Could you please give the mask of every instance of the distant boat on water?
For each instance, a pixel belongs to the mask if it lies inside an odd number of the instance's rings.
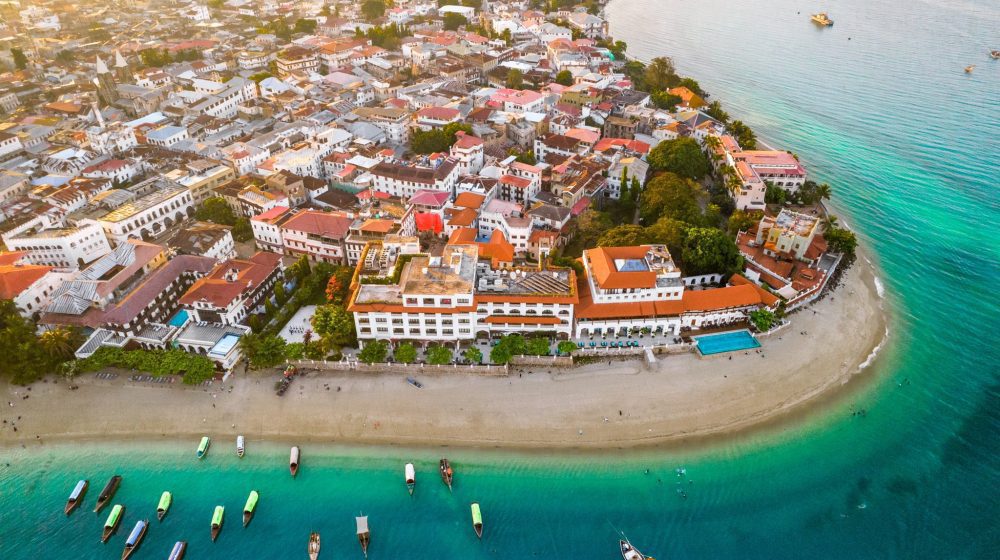
[[[172,503],[172,494],[168,491],[164,491],[161,495],[157,508],[157,517],[160,522],[163,519],[167,513]]]
[[[619,544],[623,560],[655,560],[654,558],[645,555],[640,552],[626,539],[622,539]]]
[[[439,467],[442,480],[444,484],[448,487],[450,491],[452,490],[453,474],[454,474],[449,461],[447,458],[442,458],[439,463]]]
[[[147,532],[149,524],[149,520],[139,520],[127,538],[122,554],[121,560],[127,560],[134,552],[138,548]]]
[[[822,26],[832,26],[834,22],[828,16],[825,12],[815,14],[811,15],[811,20],[815,23]]]
[[[367,559],[367,551],[370,541],[370,532],[368,524],[368,516],[356,516],[357,535],[363,554]]]
[[[249,495],[243,511],[243,526],[246,527],[252,519],[260,496],[256,490],[252,490]]]
[[[220,505],[215,507],[213,514],[211,525],[211,540],[215,542],[222,527],[224,516],[224,507]]]
[[[239,458],[243,458],[245,451],[245,440],[243,435],[238,435],[236,442],[236,452]]]
[[[406,486],[410,495],[412,496],[414,491],[415,485],[415,471],[414,467],[412,463],[407,463],[404,470],[405,476],[405,480]]]
[[[211,441],[209,437],[205,436],[201,438],[201,440],[197,450],[197,458],[202,459],[207,454]]]
[[[480,506],[477,501],[471,504],[471,511],[473,527],[476,533],[478,538],[482,539],[483,525],[482,516]]]
[[[299,469],[300,457],[300,450],[298,446],[292,446],[290,454],[289,467],[291,475],[294,477],[296,476]]]
[[[308,553],[310,560],[317,560],[319,555],[320,549],[320,535],[316,532],[311,532],[310,535],[308,545]]]
[[[79,506],[89,486],[89,480],[80,480],[74,488],[68,499],[63,512],[68,515]]]
[[[969,65],[964,68],[965,73],[972,73],[976,66],[974,65]]]
[[[102,490],[98,497],[94,512],[98,513],[110,502],[117,490],[122,480],[121,475],[114,475],[111,478]]]
[[[182,560],[186,552],[187,542],[185,541],[177,541],[172,549],[170,554],[167,560]]]
[[[116,531],[121,521],[125,508],[119,504],[115,504],[112,509],[104,525],[102,533],[101,542],[105,544]]]
[[[1000,50],[995,49],[990,51],[990,54],[991,58],[995,60],[1000,59]]]

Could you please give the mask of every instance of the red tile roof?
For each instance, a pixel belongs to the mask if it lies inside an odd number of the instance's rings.
[[[49,266],[29,265],[0,264],[0,299],[14,299],[53,269]]]
[[[254,290],[270,276],[280,264],[281,256],[271,252],[258,252],[248,260],[231,259],[219,264],[209,275],[196,281],[180,299],[181,304],[192,305],[196,302],[207,302],[217,308],[226,308],[245,291]]]
[[[297,214],[286,221],[282,228],[321,236],[334,239],[343,239],[347,233],[353,220],[342,215],[312,210],[306,210]]]
[[[644,271],[636,271],[620,272],[614,261],[623,259],[636,260],[644,260],[649,249],[648,246],[630,246],[628,247],[600,247],[584,251],[584,255],[590,263],[590,268],[598,285],[603,289],[650,289],[655,287],[656,279],[656,272],[648,270]]]

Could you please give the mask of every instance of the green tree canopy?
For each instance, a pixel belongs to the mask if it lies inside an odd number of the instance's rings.
[[[651,94],[651,101],[656,108],[668,111],[673,111],[682,100],[680,96],[675,95],[662,91],[656,91]]]
[[[644,80],[646,88],[652,91],[661,91],[666,90],[678,84],[680,80],[676,73],[673,61],[668,57],[658,57],[653,59],[645,69]]]
[[[728,123],[730,118],[727,112],[723,110],[721,103],[717,100],[711,102],[703,111],[711,117],[724,124]]]
[[[377,19],[383,16],[387,6],[383,0],[367,0],[361,4],[361,12],[369,21]]]
[[[443,16],[443,29],[454,31],[467,24],[468,24],[468,19],[459,13],[449,12]]]
[[[386,361],[386,357],[388,352],[388,346],[386,342],[378,340],[379,341],[370,341],[366,342],[364,348],[359,352],[357,356],[360,361],[367,364],[381,363]]]
[[[234,226],[236,222],[236,216],[227,202],[221,197],[212,197],[207,199],[196,209],[195,218],[198,220],[206,221],[222,225]]]
[[[329,304],[317,306],[315,313],[312,318],[311,323],[314,332],[322,338],[327,344],[341,346],[352,343],[356,337],[353,316],[342,305]]]
[[[668,217],[662,217],[651,225],[646,227],[644,234],[645,243],[661,244],[666,245],[672,253],[678,253],[684,241],[685,231],[689,226],[685,222]]]
[[[727,224],[727,229],[730,234],[735,236],[739,231],[746,231],[755,226],[759,223],[763,215],[762,211],[736,210],[732,214],[728,219]]]
[[[436,344],[428,347],[426,353],[427,363],[434,365],[443,365],[451,363],[453,356],[452,350],[445,346],[437,345]]]
[[[248,218],[244,217],[237,217],[232,229],[232,234],[235,241],[242,242],[250,241],[253,237],[252,227]]]
[[[394,351],[394,359],[398,362],[407,364],[412,363],[416,360],[417,351],[413,344],[408,342],[405,342],[398,345]]]
[[[739,271],[743,263],[743,259],[733,239],[721,230],[713,228],[691,228],[686,231],[685,238],[681,252],[681,258],[685,275],[691,276],[696,275],[718,273],[729,275]]]
[[[757,149],[757,142],[755,134],[746,124],[739,120],[735,120],[728,124],[728,130],[734,137],[742,149],[747,150],[753,150]]]
[[[482,361],[483,355],[481,350],[475,346],[471,346],[464,351],[463,356],[466,360],[473,364],[480,364]]]
[[[577,345],[571,341],[565,340],[559,342],[557,346],[557,350],[559,354],[569,355],[573,352],[577,350]]]
[[[572,73],[568,70],[562,70],[555,75],[554,82],[564,86],[570,86],[574,84],[574,79]]]
[[[12,56],[15,67],[19,70],[24,70],[27,66],[28,60],[22,49],[14,47],[9,50]]]
[[[690,137],[681,137],[676,139],[662,141],[650,151],[648,158],[649,163],[654,170],[668,171],[689,179],[699,180],[711,171],[711,165],[707,157],[695,139]]]
[[[699,199],[706,194],[697,183],[668,172],[657,176],[647,184],[643,192],[640,207],[640,213],[645,223],[649,223],[664,216],[685,222],[692,225],[700,225],[703,220]]]
[[[154,67],[161,67],[170,63],[172,59],[169,53],[165,48],[161,49],[153,48],[147,48],[140,51],[139,55],[143,66]]]
[[[251,369],[259,369],[277,366],[285,361],[285,340],[276,335],[256,334],[244,334],[240,339],[240,346],[244,357],[248,359]]]
[[[317,21],[313,19],[300,18],[295,22],[294,29],[294,33],[301,33],[310,34],[314,33],[317,27]]]
[[[855,233],[849,230],[835,227],[828,227],[823,234],[827,242],[828,248],[832,252],[842,253],[847,256],[852,256],[855,254],[858,242]]]
[[[597,241],[597,246],[602,247],[615,247],[639,245],[645,243],[647,238],[645,228],[639,225],[627,224],[623,224],[614,227],[603,234]]]
[[[764,332],[768,331],[776,324],[777,320],[776,316],[770,311],[766,309],[757,309],[749,313],[749,319],[759,332]]]
[[[441,129],[434,129],[427,131],[418,130],[414,132],[411,138],[411,149],[414,153],[423,154],[442,152],[448,151],[457,139],[456,133],[460,130],[465,131],[468,135],[473,131],[470,125],[463,123],[450,123]]]
[[[533,337],[527,340],[526,354],[532,355],[543,356],[548,355],[550,351],[550,344],[549,340],[543,337]]]
[[[498,343],[491,349],[490,358],[493,363],[498,364],[507,364],[516,355],[523,355],[527,353],[527,343],[523,336],[518,334],[503,336]]]
[[[523,72],[512,67],[507,74],[505,84],[507,88],[518,90],[523,89],[524,76]]]

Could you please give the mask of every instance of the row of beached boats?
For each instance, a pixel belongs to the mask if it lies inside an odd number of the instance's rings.
[[[199,459],[203,459],[207,454],[211,444],[211,438],[207,436],[203,436],[200,441],[196,453],[196,457]],[[236,439],[236,455],[241,458],[245,455],[245,437],[242,435],[238,435]]]

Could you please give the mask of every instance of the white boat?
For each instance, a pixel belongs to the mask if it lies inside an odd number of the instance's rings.
[[[245,451],[245,439],[243,435],[238,435],[236,442],[236,452],[239,458],[243,458]]]
[[[644,555],[632,546],[628,540],[622,539],[620,542],[620,549],[623,560],[656,560],[651,557]]]
[[[410,495],[412,495],[414,491],[415,483],[415,471],[414,467],[412,463],[407,463],[405,466],[405,479],[407,488]]]

